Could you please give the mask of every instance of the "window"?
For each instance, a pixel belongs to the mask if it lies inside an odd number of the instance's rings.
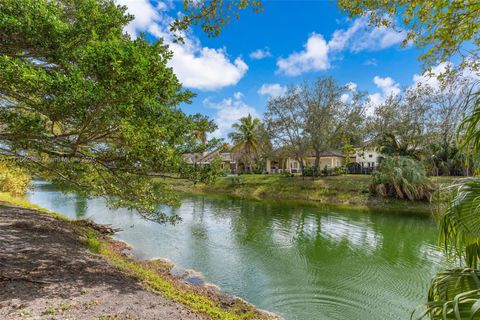
[[[371,154],[369,154],[369,158],[372,158],[374,156]]]
[[[291,165],[292,170],[293,169],[297,169],[298,167],[298,163],[296,162],[292,162]]]

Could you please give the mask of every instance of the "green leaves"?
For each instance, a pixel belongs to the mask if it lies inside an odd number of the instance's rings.
[[[387,157],[382,160],[378,169],[372,173],[372,182],[370,189],[373,194],[377,194],[383,197],[392,197],[402,199],[407,199],[411,201],[418,200],[431,200],[431,195],[432,187],[426,176],[425,170],[420,163],[410,158],[404,157]]]
[[[439,272],[432,281],[428,296],[428,303],[419,310],[417,310],[417,315],[412,314],[412,319],[422,319],[441,320],[454,319],[458,320],[475,319],[480,319],[480,271],[471,269],[455,269]]]
[[[167,63],[171,56],[167,46],[160,42],[151,44],[143,37],[133,40],[123,33],[123,28],[130,20],[123,7],[117,6],[113,0],[5,0],[0,3],[0,156],[19,160],[18,164],[36,175],[69,185],[89,196],[105,196],[113,206],[123,206],[138,210],[144,217],[161,221],[175,221],[176,217],[164,215],[156,210],[159,203],[173,203],[177,199],[169,191],[153,182],[151,176],[155,174],[180,176],[185,165],[182,153],[196,144],[192,136],[194,122],[178,108],[179,103],[189,103],[193,93],[184,90]],[[202,174],[199,179],[211,179]]]

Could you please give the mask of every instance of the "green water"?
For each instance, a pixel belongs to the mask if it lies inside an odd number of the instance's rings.
[[[264,309],[278,313],[286,319],[379,319],[409,319],[411,311],[425,299],[430,278],[442,265],[443,258],[436,244],[436,228],[433,220],[399,215],[328,209],[289,203],[248,201],[221,197],[207,197],[195,196],[183,198],[180,206],[174,208],[162,207],[167,212],[175,212],[184,220],[177,225],[161,225],[143,220],[128,210],[108,210],[101,199],[86,200],[74,194],[63,194],[49,184],[39,184],[29,196],[30,201],[73,218],[88,217],[100,223],[106,223],[123,229],[116,237],[132,245],[137,256],[141,258],[166,257],[182,268],[193,269],[202,273],[205,280],[216,284],[225,292],[239,296]]]

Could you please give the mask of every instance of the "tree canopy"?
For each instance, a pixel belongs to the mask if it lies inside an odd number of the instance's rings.
[[[172,70],[166,65],[172,54],[161,40],[151,44],[142,36],[133,41],[122,29],[132,18],[123,7],[116,5],[113,0],[3,0],[0,6],[0,157],[16,160],[17,164],[40,176],[66,184],[90,196],[106,196],[112,204],[138,209],[145,217],[161,221],[176,220],[174,216],[168,217],[156,210],[158,202],[171,203],[176,199],[159,184],[153,182],[151,175],[189,176],[193,172],[183,164],[182,154],[193,145],[195,123],[178,108],[179,103],[189,103],[192,93],[184,90]]]

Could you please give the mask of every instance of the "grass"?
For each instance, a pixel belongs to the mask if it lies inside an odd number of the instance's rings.
[[[143,262],[128,258],[115,249],[114,241],[102,235],[96,230],[80,225],[57,213],[52,212],[30,203],[25,199],[14,197],[7,193],[0,193],[0,202],[35,210],[52,215],[56,218],[71,224],[72,227],[80,231],[82,235],[79,240],[93,253],[102,255],[106,259],[116,268],[129,274],[145,285],[151,291],[161,296],[185,305],[195,312],[207,315],[212,319],[227,320],[274,319],[274,317],[261,313],[253,306],[239,299],[235,299],[233,303],[224,303],[219,295],[215,296],[201,289],[197,290],[182,283],[173,277],[169,277],[161,274],[155,264],[155,262]],[[56,313],[57,309],[50,307],[44,311],[44,314],[53,315]]]
[[[368,190],[372,178],[367,175],[347,175],[323,177],[318,178],[286,177],[279,175],[244,175],[237,177],[221,177],[212,185],[199,184],[193,187],[191,182],[184,180],[164,180],[159,182],[168,184],[174,190],[188,193],[213,194],[225,194],[242,198],[259,199],[292,200],[303,202],[315,203],[346,207],[352,207],[375,210],[390,210],[430,214],[432,207],[428,202],[388,199],[371,196]],[[431,179],[436,188],[442,188],[454,183],[455,177],[435,177]]]

